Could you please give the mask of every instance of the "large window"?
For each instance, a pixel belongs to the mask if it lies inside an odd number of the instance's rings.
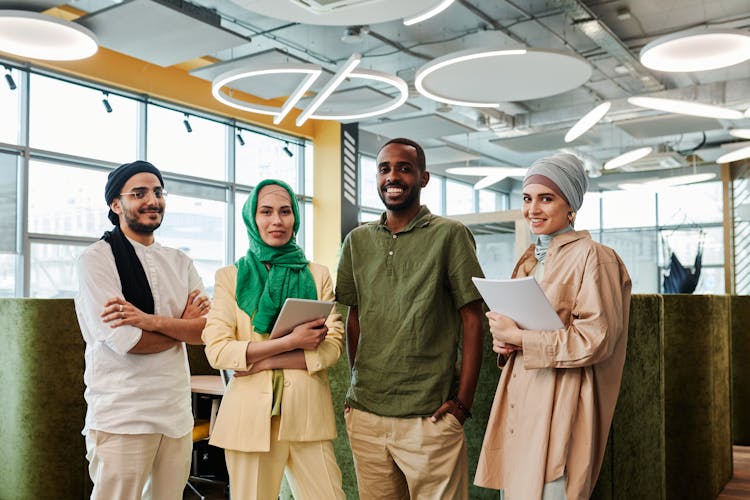
[[[15,70],[9,68],[5,71],[11,76],[16,87],[15,89],[11,89],[9,85],[0,85],[0,108],[2,116],[0,120],[0,142],[14,144],[18,144],[19,140],[20,111],[21,79],[21,73]]]
[[[135,160],[138,134],[138,105],[136,101],[111,94],[107,96],[101,91],[79,85],[74,85],[49,77],[32,74],[30,80],[30,146],[33,148],[117,163]],[[107,98],[113,112],[108,112],[103,102]]]
[[[162,170],[168,195],[163,225],[155,232],[158,243],[184,251],[192,259],[207,288],[211,293],[216,270],[247,252],[247,235],[239,212],[251,188],[263,178],[274,177],[289,182],[300,197],[302,228],[297,240],[311,257],[312,250],[312,146],[301,140],[163,102],[156,103],[139,96],[25,70],[11,70],[17,88],[11,91],[6,84],[0,91],[0,143],[6,144],[0,160],[0,296],[71,297],[77,293],[76,260],[83,250],[111,227],[103,194],[107,176],[114,166],[143,157]],[[29,123],[28,142],[20,132],[20,124]],[[22,103],[28,101],[28,117],[23,113]]]
[[[57,163],[33,160],[29,164],[29,183],[28,228],[30,233],[51,234],[62,236],[99,237],[106,230],[112,225],[107,218],[107,208],[104,198],[104,188],[107,178],[107,171],[88,168],[79,168]]]
[[[246,131],[240,131],[245,146],[238,143],[236,149],[236,170],[235,174],[237,183],[252,186],[258,184],[262,179],[273,178],[287,182],[296,192],[300,191],[298,160],[303,157],[303,149],[295,143],[281,142],[276,139],[257,133]]]
[[[228,127],[217,122],[155,105],[149,105],[147,113],[148,121],[147,159],[163,171],[203,178],[222,180],[226,179],[226,156]]]
[[[0,297],[14,296],[16,288],[16,276],[18,259],[16,251],[17,241],[17,157],[0,153]]]

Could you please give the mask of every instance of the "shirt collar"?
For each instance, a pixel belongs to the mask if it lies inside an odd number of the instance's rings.
[[[123,234],[128,241],[132,244],[134,248],[140,248],[146,250],[155,249],[159,247],[160,246],[155,239],[151,245],[146,246],[139,242],[130,238],[126,235],[123,232]]]
[[[434,217],[429,210],[426,205],[421,205],[419,212],[416,215],[405,228],[398,232],[401,233],[409,232],[415,228],[422,228],[427,226]],[[387,213],[383,212],[378,223],[378,227],[385,230],[390,231],[386,224],[387,217]]]

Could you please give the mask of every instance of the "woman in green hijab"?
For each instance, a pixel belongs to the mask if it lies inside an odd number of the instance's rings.
[[[269,333],[286,298],[335,300],[329,271],[326,267],[309,262],[294,239],[300,224],[296,198],[291,188],[282,181],[269,179],[259,183],[244,206],[242,214],[249,235],[249,251],[233,265],[217,270],[213,307],[203,333],[206,355],[214,368],[236,370],[236,375],[227,386],[210,439],[211,444],[225,449],[232,498],[267,500],[278,499],[281,480],[285,470],[295,497],[300,500],[343,499],[340,471],[335,460],[331,440],[336,437],[335,418],[326,369],[337,361],[343,349],[343,323],[340,315],[334,314],[298,326],[286,336],[269,339]]]

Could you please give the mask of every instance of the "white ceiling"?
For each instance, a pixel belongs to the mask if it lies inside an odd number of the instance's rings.
[[[673,152],[695,169],[716,159],[721,144],[737,140],[726,132],[731,127],[750,128],[750,118],[733,122],[671,115],[637,108],[627,103],[627,97],[641,95],[682,98],[744,110],[750,107],[750,61],[725,69],[698,73],[672,74],[649,71],[638,63],[639,49],[657,37],[688,28],[708,26],[749,30],[750,4],[745,0],[459,0],[433,19],[411,26],[404,26],[401,19],[412,12],[404,11],[405,1],[373,0],[360,4],[358,14],[380,8],[382,14],[365,23],[361,16],[313,14],[320,24],[296,23],[297,0],[190,0],[199,10],[177,0],[68,0],[68,4],[102,20],[90,25],[106,46],[158,64],[177,63],[176,59],[207,55],[220,59],[219,64],[194,71],[194,75],[208,80],[220,72],[256,60],[274,59],[314,63],[333,73],[354,51],[362,54],[361,68],[395,74],[411,85],[408,104],[386,116],[364,120],[360,124],[363,147],[371,149],[394,135],[412,137],[434,151],[458,151],[464,155],[448,154],[443,162],[437,153],[429,158],[438,173],[455,164],[528,166],[535,159],[565,147],[585,158],[588,164],[596,166],[626,150],[647,145]],[[443,105],[420,96],[413,88],[416,71],[428,62],[451,52],[486,47],[520,47],[558,51],[583,59],[591,66],[592,76],[581,86],[547,98],[502,102],[497,108],[485,109]],[[604,100],[612,100],[612,108],[600,124],[572,144],[566,145],[561,137],[579,118]],[[352,81],[339,103],[374,100],[381,93],[394,94],[393,87],[376,84],[363,92],[361,83]],[[186,35],[197,41],[203,31],[230,37],[229,45],[191,44],[189,53],[178,55]],[[147,17],[119,17],[111,13],[126,12],[130,4],[169,14],[153,28]],[[480,74],[482,81],[496,81],[499,87],[513,83],[513,67],[494,74],[485,67]],[[341,39],[351,19],[365,25],[357,43],[344,43]],[[286,92],[294,86],[260,82],[262,98]],[[475,77],[470,70],[450,75],[451,85],[469,84]],[[131,40],[116,39],[103,35],[121,28],[126,22]],[[133,40],[148,40],[155,29],[161,37],[133,52]],[[560,79],[564,76],[551,71],[537,78]],[[259,13],[278,13],[278,19]],[[219,18],[220,28],[208,21]],[[207,24],[197,31],[194,23]]]

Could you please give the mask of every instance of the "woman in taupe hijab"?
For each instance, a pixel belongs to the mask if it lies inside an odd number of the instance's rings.
[[[619,390],[626,349],[631,282],[622,260],[613,250],[592,240],[588,231],[574,231],[575,216],[582,204],[588,181],[581,161],[571,154],[560,154],[536,161],[527,172],[523,185],[523,214],[537,240],[518,261],[512,277],[535,276],[565,326],[557,330],[521,330],[511,318],[494,312],[488,313],[493,344],[502,371],[479,461],[475,483],[480,486],[501,490],[501,499],[588,500],[596,483]]]

